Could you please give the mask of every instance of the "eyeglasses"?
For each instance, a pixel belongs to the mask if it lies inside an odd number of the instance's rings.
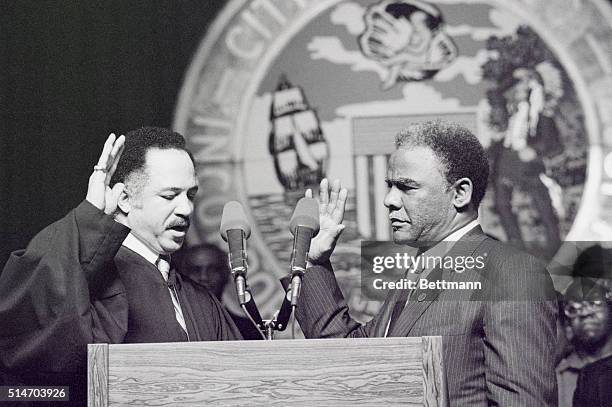
[[[566,317],[572,318],[580,314],[589,314],[595,312],[600,311],[607,305],[605,301],[601,300],[597,300],[593,301],[586,301],[571,303],[565,305],[564,310]]]

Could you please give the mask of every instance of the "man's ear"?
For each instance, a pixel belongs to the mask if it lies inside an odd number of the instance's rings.
[[[452,187],[453,191],[453,205],[459,210],[464,210],[468,209],[470,204],[472,201],[473,186],[472,181],[468,178],[461,178],[454,183]]]
[[[131,205],[130,198],[127,191],[127,188],[124,188],[119,197],[119,199],[117,205],[119,211],[126,215],[131,211]]]

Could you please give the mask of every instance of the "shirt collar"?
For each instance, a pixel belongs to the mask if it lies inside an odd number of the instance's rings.
[[[443,241],[448,242],[455,242],[459,240],[464,236],[472,229],[478,225],[479,225],[478,219],[475,219],[470,222],[462,227],[453,232],[445,238],[444,237]]]
[[[156,265],[157,259],[159,258],[159,254],[155,252],[146,245],[132,233],[129,233],[123,242],[123,246],[135,252],[141,256],[154,265]]]
[[[612,356],[612,341],[608,341],[604,346],[604,348],[598,357],[580,357],[575,351],[570,354],[560,361],[557,367],[557,371],[560,372],[567,370],[580,370],[587,365],[605,357]]]
[[[562,372],[567,370],[571,370],[578,371],[580,370],[588,364],[593,362],[594,360],[589,359],[585,358],[581,358],[576,352],[572,352],[572,353],[560,361],[557,366],[557,372]]]
[[[456,242],[468,233],[468,232],[479,224],[478,220],[475,219],[467,224],[456,230],[439,242],[425,251],[423,254],[426,256],[443,256],[449,252]]]

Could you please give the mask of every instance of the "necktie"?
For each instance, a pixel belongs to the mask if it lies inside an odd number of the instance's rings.
[[[170,264],[170,256],[164,255],[160,255],[156,263],[157,268],[161,273],[164,278],[168,283],[168,287],[171,297],[175,313],[176,319],[189,338],[184,318],[180,304],[177,291],[176,293],[175,278],[169,279],[171,269]]]
[[[167,281],[168,279],[169,274],[170,270],[170,256],[166,255],[160,255],[158,259],[157,260],[156,265],[158,269],[162,274],[165,280]]]
[[[404,308],[412,291],[414,291],[406,288],[401,290],[401,292],[395,304],[391,315],[390,320],[387,331],[389,333],[393,328]],[[419,265],[414,272],[419,275],[423,272],[424,268],[424,264],[419,264]],[[403,277],[406,278],[407,274]],[[406,272],[409,273],[409,271]]]

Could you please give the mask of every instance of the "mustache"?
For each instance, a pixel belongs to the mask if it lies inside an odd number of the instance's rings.
[[[168,228],[179,227],[183,227],[188,228],[190,225],[190,221],[186,219],[178,219],[176,220],[171,222],[167,227]]]

